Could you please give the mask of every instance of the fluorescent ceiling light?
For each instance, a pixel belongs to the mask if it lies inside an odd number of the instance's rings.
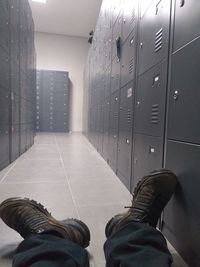
[[[42,3],[46,3],[47,0],[31,0],[34,2]]]

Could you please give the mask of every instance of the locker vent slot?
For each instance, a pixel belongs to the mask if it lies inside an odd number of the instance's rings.
[[[151,121],[152,124],[158,124],[158,121],[159,117],[158,119],[159,115],[159,105],[157,104],[155,104],[153,105],[152,106]]]
[[[131,14],[131,22],[130,20],[131,24],[134,24],[136,18],[135,14],[135,10],[134,8]]]
[[[129,73],[131,74],[133,72],[134,64],[134,59],[132,58],[129,63]]]
[[[163,37],[163,29],[162,28],[156,33],[155,38],[155,53],[157,53],[161,48],[162,50],[162,45],[163,41],[162,43]]]
[[[128,130],[130,128],[131,130],[132,126],[132,122],[131,109],[127,109],[127,113],[126,116],[127,120],[127,124]]]

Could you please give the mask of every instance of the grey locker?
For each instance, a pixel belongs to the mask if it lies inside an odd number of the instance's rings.
[[[200,107],[199,102],[200,96],[199,83],[200,85],[199,64],[199,54],[200,38],[176,53],[172,56],[171,79],[170,91],[169,110],[168,137],[170,139],[178,140],[195,143],[200,143],[200,129],[199,125]]]
[[[9,88],[9,56],[0,45],[0,63],[1,61],[0,68],[0,86],[4,87],[5,88]]]
[[[108,152],[108,162],[110,166],[116,174],[117,168],[117,155],[118,139],[118,130],[116,129],[110,129],[109,134]]]
[[[0,142],[1,146],[0,153],[0,169],[8,165],[9,161],[9,125],[0,125]]]
[[[136,186],[138,182],[143,176],[156,169],[160,169],[162,166],[163,144],[163,139],[159,137],[154,137],[146,135],[136,134],[135,133],[134,140],[134,154],[133,167],[132,188]]]
[[[137,11],[138,7],[137,5],[137,1],[128,0],[124,0],[122,8],[123,12],[122,32],[122,43],[124,43],[132,31],[134,35],[135,34],[137,22]]]
[[[117,174],[121,180],[130,191],[131,168],[132,166],[131,158],[132,144],[132,139],[133,117],[133,107],[134,93],[133,82],[132,82],[120,90],[120,100],[119,121],[119,130],[118,151],[118,157]]]
[[[69,119],[69,99],[70,95],[69,92],[69,87],[68,72],[49,71],[43,70],[39,71],[38,69],[37,74],[37,79],[36,102],[36,131],[56,131],[54,132],[62,131],[68,131],[69,125],[68,127]]]
[[[4,124],[9,124],[9,117],[10,113],[9,110],[10,106],[10,102],[9,91],[4,90],[0,89],[0,122],[1,126],[2,124],[6,125]]]
[[[20,98],[19,96],[12,93],[11,98],[11,105],[12,109],[11,107],[12,113],[12,125],[19,124],[20,122]]]
[[[125,86],[126,84],[132,80],[133,80],[134,76],[135,69],[136,55],[136,44],[135,37],[131,34],[123,45],[122,47],[121,62],[121,87]]]
[[[104,130],[104,126],[103,124],[104,120],[103,105],[99,105],[98,111],[99,113],[99,120],[98,135],[98,151],[102,156],[103,152],[103,144]]]
[[[109,116],[110,114],[109,124],[109,128],[113,129],[117,129],[118,127],[119,110],[119,91],[116,91],[112,96],[111,94],[110,101],[110,109]]]
[[[10,157],[12,163],[14,161],[19,157],[20,153],[20,129],[19,124],[15,124],[17,125],[13,125],[11,131],[11,138]]]
[[[116,19],[117,19],[120,13],[121,9],[122,0],[116,0],[114,1],[113,1],[111,6],[112,18],[112,24],[116,23]]]
[[[140,11],[139,32],[139,74],[141,74],[148,69],[158,63],[162,60],[167,57],[168,53],[169,30],[170,12],[171,0],[154,0],[147,8],[145,12]],[[143,8],[145,11],[145,6]],[[143,1],[145,4],[144,0]]]
[[[0,8],[1,12],[0,19],[0,33],[1,31],[0,38],[0,45],[8,54],[9,52],[9,37],[10,39],[9,32],[9,11],[5,9],[8,7],[4,8],[4,3],[0,3]]]
[[[25,124],[20,124],[20,154],[23,154],[27,149],[27,125]]]
[[[15,62],[12,59],[10,69],[11,73],[10,78],[10,84],[11,90],[14,94],[19,95],[20,93],[20,89],[19,72],[19,64]]]
[[[19,40],[20,42],[19,35],[20,20],[19,15],[19,0],[11,0],[10,3],[10,54],[11,58],[15,60],[15,61],[19,61]]]
[[[112,44],[112,60],[116,58],[119,59],[120,59],[120,55],[121,39],[122,22],[122,14],[120,14],[117,19],[117,20],[113,26]],[[118,45],[118,50],[117,48]]]
[[[104,118],[103,125],[104,129],[103,140],[103,157],[107,162],[108,158],[108,146],[109,130],[109,118],[110,104],[110,100],[108,97],[105,102],[103,108],[104,115],[103,118]]]
[[[200,18],[199,14],[200,6],[200,2],[197,0],[185,0],[179,1],[177,0],[176,3],[175,11],[174,32],[174,39],[173,50],[175,51],[191,41],[196,38],[200,35]]]
[[[167,63],[168,62],[164,61],[149,70],[143,74],[138,78],[138,83],[136,95],[135,118],[135,132],[138,133],[150,135],[155,136],[163,136],[164,132],[165,114],[166,91],[167,83]]]
[[[111,77],[110,86],[110,94],[111,94],[120,89],[120,64],[119,60],[115,59],[114,59],[112,63]]]
[[[179,142],[169,141],[167,145],[166,167],[174,172],[178,177],[178,185],[174,196],[164,211],[164,216],[163,231],[170,242],[187,262],[189,266],[198,267],[200,260],[199,250],[200,244],[200,235],[199,226],[200,220],[199,199],[200,167],[199,163],[200,147],[195,145],[186,144]]]

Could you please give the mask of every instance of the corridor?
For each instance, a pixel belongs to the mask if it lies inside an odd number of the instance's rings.
[[[131,197],[128,191],[115,175],[105,162],[90,144],[83,135],[77,133],[69,134],[39,133],[35,138],[35,142],[34,146],[8,167],[0,172],[0,202],[9,197],[19,196],[31,198],[42,203],[57,219],[61,220],[68,217],[79,218],[85,222],[89,227],[91,231],[92,241],[89,249],[91,254],[91,267],[104,267],[105,263],[102,246],[105,240],[104,233],[104,228],[107,221],[115,214],[124,211],[124,207],[130,204]],[[0,234],[1,238],[0,251],[0,266],[5,267],[11,266],[12,253],[22,239],[19,235],[5,225],[0,220]],[[186,266],[172,248],[175,261],[173,267],[184,267]]]

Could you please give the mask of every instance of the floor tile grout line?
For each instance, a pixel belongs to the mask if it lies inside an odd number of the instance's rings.
[[[58,153],[59,153],[61,162],[64,172],[68,186],[71,196],[74,206],[74,207],[76,211],[76,213],[78,217],[78,219],[80,219],[80,215],[78,209],[76,201],[74,196],[72,190],[69,179],[68,178],[67,172],[65,168],[61,152],[60,151],[57,140],[56,134],[54,134],[55,141]]]
[[[13,162],[13,166],[11,166],[7,172],[5,174],[0,181],[0,184],[4,183],[3,182],[7,177],[7,176],[10,172],[16,165],[19,159],[18,158],[15,162],[14,164]]]

